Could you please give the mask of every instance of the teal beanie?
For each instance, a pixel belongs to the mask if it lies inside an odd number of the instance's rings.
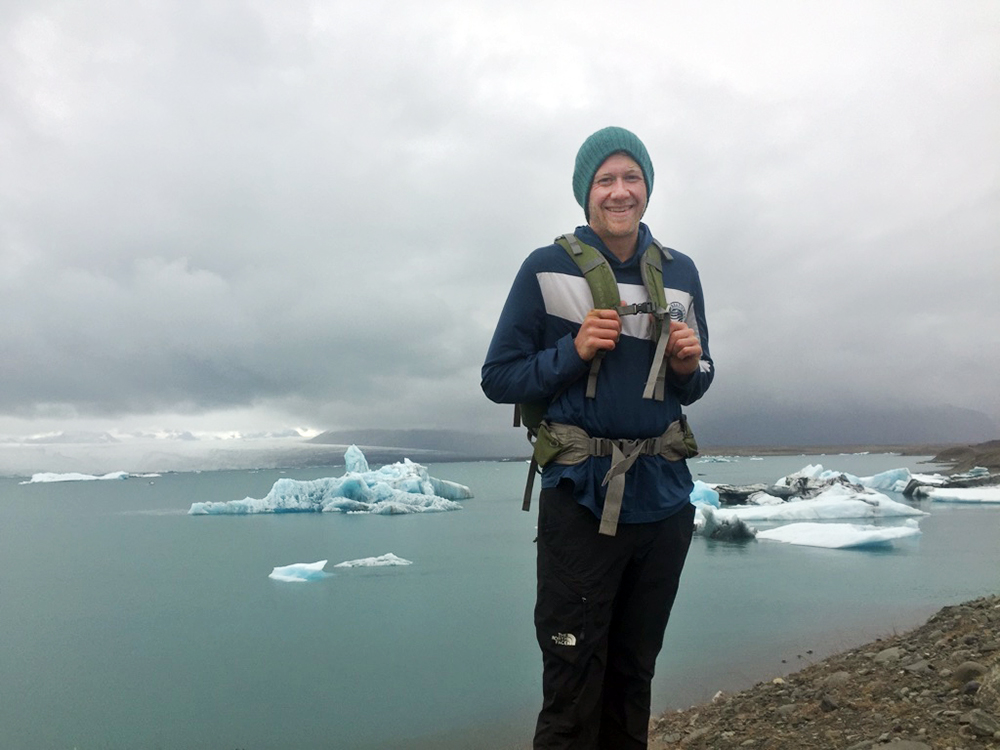
[[[653,187],[654,173],[652,164],[645,146],[635,134],[623,128],[612,126],[601,129],[589,136],[580,148],[576,157],[573,179],[573,190],[577,201],[583,208],[589,221],[589,192],[597,170],[609,156],[619,152],[624,152],[637,162],[642,171],[647,189],[647,199],[651,194]]]

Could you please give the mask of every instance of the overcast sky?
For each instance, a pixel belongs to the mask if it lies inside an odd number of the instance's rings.
[[[177,2],[6,0],[0,14],[0,434],[86,429],[266,430],[293,427],[476,427],[507,423],[510,409],[487,403],[479,388],[479,370],[510,283],[525,254],[584,221],[570,189],[574,155],[585,136],[609,123],[628,127],[646,143],[657,174],[646,220],[659,240],[694,257],[702,275],[717,379],[702,408],[719,413],[740,403],[923,403],[971,407],[1000,420],[1000,2],[622,2],[612,13],[604,2],[271,2],[248,0]]]

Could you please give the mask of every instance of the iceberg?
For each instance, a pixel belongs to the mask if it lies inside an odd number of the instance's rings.
[[[349,473],[368,473],[370,470],[368,463],[363,453],[357,446],[352,444],[345,453],[345,470]]]
[[[900,526],[881,527],[872,525],[808,523],[793,523],[757,533],[757,539],[769,540],[798,545],[835,549],[862,548],[879,548],[891,546],[897,540],[918,537],[921,533],[916,520],[908,519],[904,525]]]
[[[900,492],[909,482],[911,478],[911,472],[906,468],[900,468],[885,471],[868,477],[863,477],[857,478],[857,482],[866,487],[876,490]]]
[[[1000,475],[994,475],[985,467],[975,467],[969,471],[948,476],[914,474],[911,480],[903,490],[904,495],[917,498],[928,498],[951,502],[997,502],[995,491],[1000,485]],[[956,494],[951,494],[957,490],[962,490]]]
[[[122,471],[118,471],[100,475],[95,475],[79,473],[37,473],[32,475],[31,479],[20,483],[21,484],[66,482],[77,481],[90,481],[113,480],[127,479],[131,476],[128,472]]]
[[[294,563],[289,565],[274,567],[268,577],[282,582],[304,582],[320,580],[332,576],[324,569],[329,560],[321,560],[313,563]],[[412,561],[401,558],[391,553],[384,555],[347,561],[336,564],[335,568],[402,566],[412,565]]]
[[[872,490],[856,491],[842,485],[833,485],[811,499],[792,500],[778,504],[737,506],[723,508],[716,511],[716,516],[720,522],[732,519],[761,522],[838,520],[840,519],[920,516],[929,515],[923,511],[893,500],[885,495]]]
[[[188,511],[189,515],[238,515],[301,512],[336,512],[360,514],[390,515],[461,510],[460,501],[474,496],[467,486],[429,476],[425,468],[405,458],[403,462],[384,466],[377,470],[368,470],[363,454],[356,446],[350,446],[345,455],[346,470],[344,476],[309,480],[278,479],[264,498],[245,498],[241,500],[193,503]]]
[[[779,505],[787,501],[785,499],[771,494],[765,491],[758,491],[750,494],[747,499],[747,504],[752,505]]]
[[[980,487],[954,488],[924,487],[920,489],[919,495],[935,501],[955,503],[983,503],[987,504],[1000,503],[1000,486],[982,486]]]
[[[803,480],[816,480],[823,471],[822,465],[814,465],[810,464],[794,473],[778,479],[775,483],[775,486],[783,487],[792,486]]]
[[[695,522],[695,531],[703,536],[717,541],[734,542],[742,542],[754,539],[757,531],[738,518],[720,519],[717,514],[717,508],[709,504],[700,502],[695,504],[696,509]]]
[[[710,485],[700,480],[695,480],[693,489],[690,495],[690,502],[693,504],[703,503],[718,508],[720,504],[720,497],[718,492]]]
[[[923,474],[915,473],[910,475],[913,480],[916,480],[922,484],[933,485],[944,485],[949,481],[949,477],[938,473],[932,474]]]
[[[277,580],[285,582],[305,582],[319,580],[327,577],[330,575],[323,570],[328,561],[326,559],[312,563],[296,563],[285,566],[274,567],[268,577]]]
[[[891,469],[868,477],[859,477],[849,473],[823,469],[822,465],[811,465],[778,481],[781,486],[794,486],[795,481],[800,478],[822,483],[848,483],[862,486],[870,489],[903,493],[913,481],[921,485],[940,485],[955,481],[979,479],[990,476],[988,470],[978,467],[972,471],[950,477],[939,474],[927,474],[913,473],[907,468]]]
[[[377,557],[371,557],[346,561],[339,563],[333,567],[337,568],[372,567],[401,566],[407,566],[412,564],[412,561],[401,558],[392,553],[388,553]]]
[[[861,486],[876,490],[901,492],[911,479],[911,474],[908,468],[891,469],[871,476],[861,477],[845,472],[824,469],[821,464],[808,465],[799,471],[778,480],[775,484],[783,487],[810,486],[816,483],[822,484],[845,483]]]

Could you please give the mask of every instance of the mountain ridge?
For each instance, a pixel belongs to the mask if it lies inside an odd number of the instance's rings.
[[[936,407],[864,409],[857,407],[834,411],[814,409],[755,410],[751,408],[731,413],[701,413],[694,410],[690,420],[703,453],[736,452],[789,452],[837,449],[841,452],[856,452],[876,448],[891,449],[896,452],[935,454],[946,447],[979,443],[997,438],[1000,434],[994,422],[982,413],[959,408]],[[462,430],[447,428],[382,429],[376,428],[325,431],[307,442],[317,444],[370,446],[401,451],[414,450],[462,459],[527,458],[531,450],[523,430],[498,425],[486,430]]]

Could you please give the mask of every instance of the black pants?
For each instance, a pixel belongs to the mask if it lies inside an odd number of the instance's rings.
[[[694,508],[689,504],[672,517],[649,524],[619,524],[615,538],[598,534],[599,519],[573,499],[571,485],[564,483],[540,493],[537,565],[536,633],[543,657],[543,708],[539,714],[533,746],[535,750],[645,750],[647,746],[651,681],[692,535]]]

